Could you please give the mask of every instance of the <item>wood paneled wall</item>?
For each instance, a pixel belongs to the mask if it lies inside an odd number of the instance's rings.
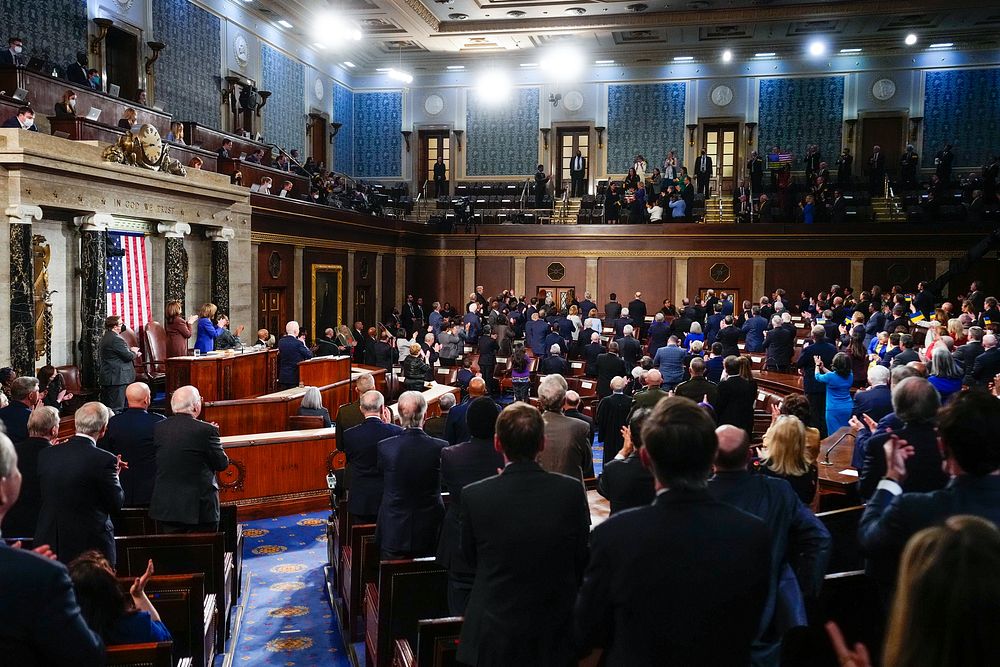
[[[866,289],[877,284],[886,292],[893,284],[900,284],[906,291],[915,291],[918,282],[925,280],[931,280],[936,277],[935,261],[932,257],[911,259],[885,257],[887,258],[872,258],[864,260],[863,278],[863,288]],[[852,286],[859,290],[862,286]]]
[[[739,300],[745,300],[751,298],[753,277],[753,260],[748,258],[731,258],[723,256],[713,258],[707,257],[689,258],[687,266],[687,295],[692,298],[697,296],[701,291],[709,288],[714,289],[717,295],[720,291],[735,291],[738,295]],[[729,278],[723,281],[716,280],[713,276],[712,269],[718,265],[728,266]]]
[[[307,248],[303,254],[303,326],[308,332],[310,341],[314,341],[317,335],[312,318],[312,271],[314,265],[339,265],[342,269],[339,321],[345,322],[347,302],[347,291],[350,286],[350,277],[348,273],[348,257],[346,251],[315,250]]]
[[[591,295],[600,308],[607,302],[610,293],[616,293],[620,302],[626,304],[633,299],[636,291],[642,292],[642,300],[646,303],[649,314],[658,311],[664,299],[674,299],[674,260],[667,258],[600,258],[598,262],[596,294]],[[578,291],[580,299],[583,291]]]
[[[556,255],[551,257],[527,257],[525,264],[525,288],[526,296],[534,296],[539,286],[548,286],[574,287],[578,296],[582,296],[586,285],[586,259],[579,257],[561,257]],[[554,280],[548,276],[548,267],[554,263],[560,263],[564,269],[564,276],[558,280]]]
[[[787,259],[768,259],[765,263],[765,290],[769,295],[777,288],[785,289],[793,297],[792,301],[797,303],[799,293],[805,289],[814,295],[820,291],[828,290],[833,283],[845,286],[851,285],[851,262],[847,259],[815,259],[811,258]],[[758,298],[762,295],[754,295]]]

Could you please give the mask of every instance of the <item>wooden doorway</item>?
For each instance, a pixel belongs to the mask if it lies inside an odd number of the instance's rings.
[[[329,144],[326,118],[319,114],[309,113],[310,122],[309,126],[310,138],[310,148],[309,155],[314,159],[317,164],[327,165],[327,148]]]
[[[105,44],[106,62],[106,72],[105,79],[110,91],[110,85],[114,84],[120,86],[119,97],[126,100],[136,100],[138,96],[139,83],[138,76],[139,67],[138,58],[139,40],[137,35],[122,29],[112,26],[107,33]],[[109,122],[115,123],[119,119],[114,119]]]
[[[356,287],[355,298],[355,306],[354,321],[371,322],[375,320],[374,313],[374,304],[372,294],[372,288],[369,286]]]
[[[553,171],[555,175],[555,193],[561,196],[562,189],[571,187],[571,162],[578,149],[586,162],[586,172],[585,195],[589,190],[590,171],[589,148],[590,131],[588,127],[569,127],[557,129],[556,141],[557,145],[556,163]]]
[[[561,286],[537,286],[536,293],[540,304],[544,303],[547,296],[551,295],[555,303],[560,309],[564,307],[568,308],[570,302],[575,296],[575,287],[559,285]]]
[[[899,175],[899,164],[906,141],[906,116],[897,114],[892,116],[862,116],[861,145],[854,163],[854,175],[860,175],[867,179],[868,171],[868,161],[873,153],[872,149],[876,145],[880,146],[881,152],[885,157],[886,174],[891,180]]]
[[[451,177],[450,152],[450,130],[444,129],[442,130],[419,130],[418,135],[418,187],[422,189],[427,182],[426,197],[431,198],[449,195]],[[445,177],[446,183],[442,192],[436,192],[433,176],[434,165],[440,157],[445,167]]]
[[[287,301],[284,287],[263,287],[260,292],[258,314],[258,327],[265,328],[278,339],[282,334],[284,325],[289,319],[290,315],[287,311]]]
[[[723,197],[731,195],[737,184],[737,175],[739,171],[735,166],[740,164],[739,135],[739,123],[718,123],[714,124],[705,124],[702,147],[713,161],[713,176],[710,182],[710,193]]]

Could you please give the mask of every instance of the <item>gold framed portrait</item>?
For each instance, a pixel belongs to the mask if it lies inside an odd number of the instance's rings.
[[[311,270],[311,331],[313,338],[317,338],[327,327],[336,329],[340,322],[340,315],[342,308],[343,276],[343,267],[339,265],[313,264]]]

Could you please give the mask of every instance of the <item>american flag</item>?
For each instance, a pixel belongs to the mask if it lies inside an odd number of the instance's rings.
[[[129,233],[109,232],[109,249],[124,250],[124,256],[108,256],[106,273],[107,293],[107,315],[119,315],[130,330],[137,331],[151,319],[149,272],[144,235],[140,233]]]
[[[782,152],[778,153],[769,153],[767,156],[767,167],[770,169],[774,169],[791,165],[794,160],[793,154],[786,152]]]

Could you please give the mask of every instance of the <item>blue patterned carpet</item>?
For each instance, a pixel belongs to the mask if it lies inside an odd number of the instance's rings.
[[[245,529],[244,573],[245,578],[242,622],[230,648],[233,665],[279,665],[284,666],[329,665],[335,667],[347,667],[350,663],[326,596],[323,570],[326,560],[326,511],[249,522]]]

